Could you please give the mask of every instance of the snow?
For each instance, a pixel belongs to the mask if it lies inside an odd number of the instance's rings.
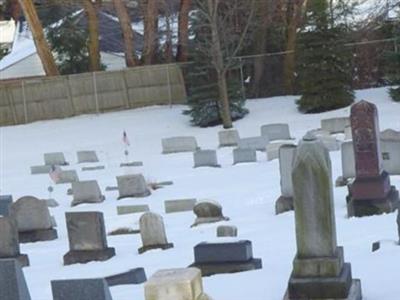
[[[200,146],[205,149],[217,149],[218,143],[217,134],[221,126],[204,129],[191,127],[187,117],[182,115],[183,106],[153,107],[98,115],[87,115],[67,119],[37,122],[32,124],[0,128],[0,194],[12,194],[15,200],[24,195],[33,195],[40,198],[48,198],[47,186],[51,183],[48,175],[30,175],[29,167],[43,163],[43,152],[63,151],[71,165],[68,169],[77,169],[81,180],[97,179],[107,199],[103,203],[70,207],[71,197],[65,194],[70,185],[57,185],[52,196],[60,203],[59,207],[50,209],[57,221],[59,238],[53,241],[21,244],[21,252],[29,254],[31,266],[23,269],[33,300],[52,300],[50,281],[56,279],[103,277],[137,267],[144,267],[149,278],[157,269],[185,267],[193,262],[193,247],[201,241],[215,241],[216,227],[221,224],[237,225],[240,239],[252,240],[254,257],[263,259],[263,268],[257,271],[220,275],[204,278],[204,290],[216,300],[282,300],[292,268],[292,261],[296,252],[293,211],[275,217],[274,212],[275,201],[280,195],[278,160],[267,162],[265,153],[258,153],[258,163],[232,166],[232,148],[218,149],[218,157],[221,168],[193,168],[192,153],[161,155],[161,139],[165,137],[192,135],[196,137]],[[398,288],[395,282],[398,274],[398,262],[400,258],[400,248],[393,244],[397,238],[396,214],[347,219],[345,200],[347,192],[345,187],[334,188],[338,244],[344,246],[346,261],[352,264],[353,278],[361,278],[364,300],[398,300]],[[126,226],[137,228],[140,214],[116,216],[116,205],[148,204],[151,209],[164,217],[169,242],[174,243],[175,247],[166,251],[156,250],[140,255],[136,251],[141,245],[140,235],[108,236],[108,245],[116,248],[116,256],[105,262],[94,262],[63,267],[62,257],[69,249],[64,215],[66,211],[103,211],[107,231]],[[299,139],[309,130],[320,127],[320,119],[349,115],[349,107],[323,114],[303,115],[297,112],[294,102],[296,97],[289,96],[247,101],[250,113],[246,118],[235,123],[242,137],[258,135],[262,124],[281,122],[289,123],[292,135]],[[163,200],[194,197],[200,199],[212,199],[222,203],[224,215],[230,217],[230,221],[189,228],[195,218],[193,213],[164,214]],[[147,198],[117,200],[117,191],[105,192],[105,186],[116,186],[116,176],[129,173],[143,173],[146,179],[153,182],[172,180],[175,184],[155,191]],[[357,91],[357,98],[374,102],[379,110],[381,131],[387,128],[400,130],[400,104],[390,101],[386,88]],[[96,150],[106,169],[92,172],[80,172],[82,165],[76,165],[76,150]],[[110,288],[114,300],[144,299],[143,285],[128,285]],[[144,166],[127,169],[119,168],[119,163],[124,161],[122,137],[123,130],[127,131],[131,144],[131,160],[144,161]],[[340,152],[331,152],[334,181],[341,173]],[[371,253],[371,244],[378,240],[384,241],[379,251]],[[392,176],[392,183],[400,187],[400,176]]]

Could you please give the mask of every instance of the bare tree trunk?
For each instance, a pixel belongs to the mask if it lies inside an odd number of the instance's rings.
[[[182,62],[186,62],[188,59],[188,44],[189,16],[189,12],[191,5],[191,0],[181,0],[180,5],[179,13],[178,30],[178,36],[177,57],[177,61]]]
[[[97,8],[95,4],[90,0],[84,0],[83,2],[86,14],[88,19],[89,41],[89,48],[88,46],[90,64],[89,68],[92,72],[101,70],[100,61],[100,57],[99,34],[99,29],[97,12]]]
[[[158,5],[157,0],[143,0],[144,29],[144,44],[142,58],[144,64],[148,65],[154,63],[157,45],[158,23]]]
[[[164,50],[164,54],[166,62],[169,63],[173,61],[172,37],[171,22],[171,7],[167,0],[163,0],[164,12],[166,20],[166,29],[165,27],[166,33],[166,40]]]
[[[226,73],[218,73],[218,85],[220,101],[220,112],[221,118],[223,122],[223,126],[226,130],[233,127],[232,120],[230,112],[229,98],[226,79]]]
[[[134,44],[134,35],[129,15],[125,5],[122,0],[112,0],[118,17],[122,32],[124,40],[124,49],[126,65],[128,67],[132,67],[136,65],[136,58]]]
[[[20,0],[20,4],[24,12],[24,14],[31,30],[35,45],[39,56],[43,66],[45,72],[47,76],[54,76],[59,75],[58,69],[48,44],[45,38],[42,26],[37,14],[36,9],[32,1],[33,0]]]

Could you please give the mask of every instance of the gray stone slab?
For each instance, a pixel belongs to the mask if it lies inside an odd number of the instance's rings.
[[[240,139],[238,131],[234,129],[230,129],[232,130],[225,130],[218,132],[219,146],[220,147],[224,147],[237,146],[238,144],[239,139]]]
[[[257,161],[257,157],[256,150],[252,149],[248,149],[244,148],[245,149],[237,148],[233,150],[233,160],[234,160],[233,164],[258,162]]]
[[[198,150],[193,153],[194,164],[194,168],[201,167],[220,167],[217,160],[217,152],[214,150]]]
[[[143,162],[138,161],[136,162],[132,162],[122,163],[121,162],[120,167],[138,167],[143,166]]]
[[[186,152],[193,152],[199,149],[195,137],[189,136],[182,136],[178,137],[174,137],[166,138],[162,139],[162,153],[165,154],[173,153]]]
[[[30,294],[27,286],[23,272],[19,263],[16,259],[0,259],[0,300],[31,300]]]
[[[0,195],[0,216],[7,216],[9,215],[9,211],[10,207],[13,202],[13,200],[12,195]]]
[[[217,237],[235,237],[238,235],[238,231],[236,226],[228,225],[221,225],[217,227]]]
[[[265,136],[269,141],[280,140],[288,140],[292,139],[290,135],[289,126],[290,125],[282,123],[278,123],[276,124],[269,124],[261,126],[261,136]]]
[[[65,165],[69,165],[68,164],[66,161],[64,154],[61,152],[55,152],[53,153],[45,153],[44,156],[44,161],[45,165],[50,165],[48,166],[55,165],[61,166]]]
[[[294,158],[296,153],[297,146],[293,145],[284,145],[279,148],[279,160],[280,180],[281,194],[283,197],[290,198],[293,196],[293,191],[292,174]]]
[[[174,213],[181,212],[192,211],[198,200],[194,199],[180,199],[178,200],[166,200],[164,203],[165,209],[165,213]]]
[[[197,245],[194,248],[195,263],[211,263],[234,262],[244,262],[253,259],[252,246],[251,241],[245,240],[243,241],[234,242],[218,243],[208,243],[204,242]]]
[[[346,126],[344,132],[345,136],[345,140],[352,140],[352,133],[351,126]]]
[[[96,151],[92,151],[77,151],[77,157],[78,163],[95,163],[99,161],[98,157],[97,156]]]
[[[106,191],[118,191],[118,187],[116,186],[107,186],[105,190]]]
[[[0,259],[9,258],[16,259],[20,262],[21,266],[29,266],[29,260],[27,256],[20,253],[20,248],[19,244],[18,231],[16,222],[13,218],[7,217],[0,217]]]
[[[117,206],[117,214],[120,215],[130,214],[146,212],[150,211],[150,209],[148,205],[127,205],[125,206]]]
[[[336,117],[338,118],[333,118],[325,119],[321,120],[321,129],[327,131],[332,134],[337,133],[344,133],[345,128],[350,125],[350,118],[348,117]]]
[[[134,174],[132,175],[117,176],[117,180],[119,193],[118,199],[133,197],[148,197],[151,193],[144,178],[142,174]]]
[[[74,206],[85,203],[90,204],[104,202],[105,198],[102,194],[99,186],[96,180],[88,180],[90,181],[85,181],[73,182],[71,186],[72,186],[73,201],[72,200],[71,206]]]
[[[79,181],[79,178],[77,172],[74,170],[62,170],[59,175],[59,180],[55,183],[58,184],[63,184],[77,182]]]
[[[53,296],[53,300],[112,300],[108,285],[105,279],[100,278],[98,279],[84,279],[62,280],[55,280],[51,281],[52,292]]]
[[[342,175],[344,179],[354,178],[355,176],[355,164],[354,153],[353,142],[351,141],[347,141],[341,144],[341,155],[342,171]]]
[[[106,277],[105,278],[106,281],[109,287],[114,286],[122,285],[135,284],[139,284],[143,283],[147,281],[147,279],[144,268],[136,268],[128,271]]]
[[[49,173],[51,170],[51,165],[40,165],[36,166],[32,166],[30,167],[31,173],[32,175],[43,174],[49,174]]]
[[[258,151],[266,151],[266,146],[267,146],[269,142],[267,138],[265,137],[260,136],[258,137],[253,137],[241,138],[238,143],[238,148],[245,149],[252,149]]]
[[[139,221],[140,227],[140,232],[143,246],[140,248],[138,250],[140,254],[146,251],[154,249],[161,249],[165,250],[173,247],[173,244],[169,243],[167,239],[163,218],[159,215],[151,212],[147,212],[142,215]]]
[[[92,167],[82,167],[82,171],[95,171],[104,170],[105,168],[105,166],[94,166]]]

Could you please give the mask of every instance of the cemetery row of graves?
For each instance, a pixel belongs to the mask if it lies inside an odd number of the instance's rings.
[[[321,128],[308,131],[298,143],[291,135],[288,123],[262,125],[258,136],[241,138],[237,130],[223,130],[218,133],[219,148],[231,147],[233,159],[230,166],[219,164],[218,150],[200,148],[194,136],[178,136],[161,139],[162,155],[176,155],[187,152],[193,153],[193,168],[226,168],[259,162],[257,155],[261,150],[267,161],[279,160],[281,196],[275,201],[275,214],[280,214],[294,211],[297,252],[294,256],[293,267],[283,299],[341,299],[362,300],[362,281],[353,277],[351,263],[344,260],[345,249],[338,244],[337,239],[333,192],[334,186],[348,186],[348,195],[346,201],[348,217],[362,217],[395,212],[399,203],[399,192],[391,182],[391,176],[400,175],[400,132],[390,129],[380,132],[377,107],[365,100],[352,105],[350,117],[329,118],[321,121]],[[44,163],[30,167],[31,176],[49,176],[54,184],[48,187],[49,199],[42,199],[29,195],[16,199],[9,195],[1,195],[0,203],[0,300],[25,300],[32,299],[22,270],[30,266],[29,253],[21,253],[20,244],[58,240],[57,221],[51,214],[51,210],[59,206],[58,200],[51,198],[55,186],[70,185],[66,193],[72,197],[71,207],[102,205],[107,197],[101,192],[117,191],[118,199],[147,198],[157,189],[166,189],[175,183],[170,181],[148,183],[143,175],[138,173],[116,176],[116,186],[100,187],[98,180],[81,180],[73,166],[90,175],[106,169],[95,150],[76,152],[76,163],[68,162],[62,152],[44,153]],[[196,216],[191,226],[196,227],[217,223],[215,234],[217,241],[199,241],[193,249],[194,261],[188,268],[159,269],[147,279],[146,266],[99,278],[77,278],[50,281],[53,300],[65,300],[112,299],[110,287],[133,284],[142,284],[145,300],[214,300],[212,291],[205,290],[202,282],[204,277],[258,270],[264,267],[262,259],[253,256],[252,240],[245,239],[225,240],[238,237],[239,228],[225,222],[231,219],[224,214],[222,205],[217,200],[173,199],[164,201],[164,214],[192,213]],[[108,245],[108,235],[139,234],[142,242],[137,248],[137,253],[142,256],[156,249],[167,251],[177,246],[168,239],[168,229],[161,214],[153,211],[146,204],[116,206],[118,216],[141,214],[138,229],[123,228],[107,234],[103,213],[99,211],[68,211],[64,214],[70,248],[62,257],[63,266],[93,262],[104,262],[118,255],[118,251]],[[342,176],[333,179],[330,152],[341,150]],[[129,141],[125,131],[122,139],[125,146],[126,161],[120,164],[120,168],[147,167],[140,161],[131,161],[129,154]],[[338,133],[345,134],[345,141],[341,142],[336,137]]]

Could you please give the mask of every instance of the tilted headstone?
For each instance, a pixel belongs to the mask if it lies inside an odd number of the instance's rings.
[[[128,175],[118,176],[117,179],[119,194],[118,199],[133,197],[148,197],[151,193],[144,178],[142,174],[135,174],[133,175]]]
[[[0,259],[0,300],[31,300],[30,294],[25,279],[24,275],[19,262],[15,259]]]
[[[332,134],[337,133],[344,133],[346,127],[350,125],[350,119],[347,117],[339,117],[335,118],[325,119],[321,120],[321,129],[327,131]]]
[[[162,153],[165,154],[173,153],[186,152],[193,152],[199,149],[195,137],[189,136],[183,136],[179,137],[175,137],[167,138],[162,139],[162,149],[163,149]]]
[[[109,259],[115,255],[115,249],[108,246],[106,236],[103,213],[99,212],[66,212],[66,219],[70,251],[64,255],[64,265],[68,265],[78,263],[86,263],[90,261],[104,261]]]
[[[22,267],[29,266],[29,260],[27,255],[20,253],[20,249],[18,236],[18,232],[17,225],[15,220],[9,217],[0,217],[0,259],[8,258],[17,259]]]
[[[222,206],[217,202],[213,200],[201,200],[194,206],[193,211],[197,218],[192,226],[193,227],[202,224],[208,223],[212,223],[229,220],[229,218],[224,216],[223,215],[222,210]]]
[[[77,172],[74,170],[62,170],[59,174],[59,178],[56,183],[57,184],[63,184],[77,182],[79,181],[79,178]]]
[[[219,243],[208,243],[204,242],[199,244],[194,247],[195,262],[189,267],[195,267],[200,269],[202,273],[202,276],[208,276],[216,274],[241,272],[259,269],[263,268],[261,259],[253,259],[252,245],[251,241],[243,240],[243,241]]]
[[[244,149],[241,148],[237,148],[233,150],[233,164],[246,163],[257,162],[257,157],[256,150],[252,149],[248,149],[244,148]]]
[[[105,198],[101,193],[100,187],[99,186],[96,180],[92,180],[88,181],[85,181],[73,182],[72,185],[73,200],[70,206],[74,206],[85,203],[99,203],[103,202]]]
[[[136,268],[128,271],[113,275],[105,277],[105,279],[109,287],[110,286],[124,285],[131,284],[139,284],[143,283],[147,281],[147,279],[144,268]]]
[[[102,278],[97,279],[83,279],[61,280],[52,280],[51,283],[53,298],[53,300],[113,300],[106,280]]]
[[[10,207],[13,202],[13,200],[12,195],[0,195],[0,216],[7,216],[9,215],[9,211]]]
[[[276,143],[271,143],[267,145],[266,149],[267,155],[267,160],[270,161],[274,160],[279,158],[279,149],[283,146],[289,144],[286,142],[274,142]]]
[[[217,160],[217,152],[214,150],[198,150],[193,153],[194,164],[194,168],[201,167],[220,167]]]
[[[290,135],[289,126],[288,124],[266,124],[268,125],[263,125],[261,128],[261,136],[265,136],[270,142],[276,140],[288,140],[292,139]]]
[[[267,138],[262,136],[258,137],[255,137],[241,138],[238,143],[238,148],[245,149],[252,149],[257,151],[261,151],[265,152],[267,146],[269,142]]]
[[[50,165],[39,165],[37,166],[32,166],[30,167],[31,173],[32,175],[43,174],[49,174],[49,173],[51,170],[52,166]]]
[[[275,204],[275,213],[278,214],[293,210],[293,193],[292,174],[294,158],[296,153],[297,146],[293,145],[283,145],[279,151],[279,162],[280,178],[281,196],[277,200]]]
[[[51,166],[54,165],[62,166],[64,165],[68,165],[68,163],[66,161],[64,154],[61,152],[56,152],[52,153],[45,153],[44,155],[44,159],[45,165]]]
[[[236,237],[238,233],[237,227],[236,226],[228,225],[221,225],[217,227],[217,237]]]
[[[130,214],[146,212],[150,211],[150,209],[148,205],[128,205],[126,206],[117,206],[117,214],[119,215]]]
[[[99,161],[97,155],[95,151],[78,151],[77,154],[78,163],[94,163]]]
[[[380,136],[381,140],[385,140],[386,141],[390,140],[393,141],[400,141],[400,131],[398,131],[391,129],[386,129],[380,133]]]
[[[233,130],[225,130],[218,132],[219,143],[219,147],[226,147],[237,146],[238,144],[239,138],[240,140],[239,134],[237,130],[231,129]]]
[[[289,280],[287,292],[284,299],[357,299],[361,299],[361,285],[359,280],[352,280],[350,263],[344,263],[343,248],[337,246],[335,216],[333,196],[331,161],[327,150],[313,135],[306,135],[298,146],[294,163],[292,175],[294,195],[294,205],[297,253],[293,263],[293,270]]]
[[[166,200],[164,203],[165,209],[165,213],[174,213],[181,212],[192,211],[198,200],[194,199],[181,199],[179,200]]]
[[[200,270],[195,268],[186,268],[182,269],[171,269],[161,270],[155,273],[144,285],[145,296],[145,300],[212,300],[203,291],[202,279]]]
[[[50,213],[46,202],[30,196],[26,196],[19,199],[14,203],[12,205],[10,209],[10,216],[16,220],[19,234],[19,242],[22,243],[53,240],[57,238],[57,232],[52,225]]]
[[[392,212],[399,206],[399,194],[395,187],[390,185],[390,178],[388,173],[383,168],[380,139],[379,138],[379,129],[378,112],[375,105],[366,101],[361,101],[351,106],[351,123],[354,146],[354,151],[356,175],[355,179],[349,187],[349,193],[347,200],[348,216],[364,216]]]
[[[147,212],[142,215],[139,221],[140,227],[140,232],[143,246],[138,249],[138,252],[141,254],[147,251],[154,249],[160,249],[165,250],[173,247],[173,243],[168,243],[163,218],[159,215],[151,212]]]

